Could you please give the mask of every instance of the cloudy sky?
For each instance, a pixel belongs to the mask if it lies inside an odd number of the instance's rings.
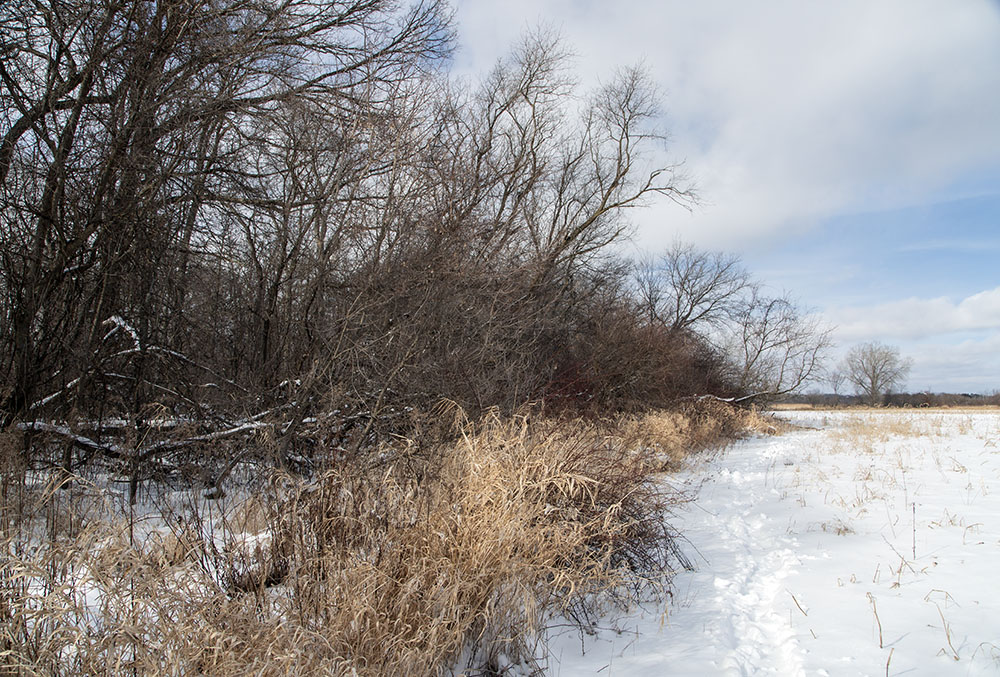
[[[908,387],[913,390],[988,392],[1000,389],[1000,3],[995,0],[871,0],[736,2],[555,0],[457,1],[459,44],[454,69],[471,75],[487,70],[527,30],[541,25],[558,31],[575,54],[576,75],[586,83],[609,77],[615,67],[644,63],[663,92],[672,153],[696,180],[703,203],[691,213],[665,202],[636,213],[638,247],[656,251],[678,238],[704,247],[738,253],[758,278],[789,292],[837,326],[835,335],[842,350],[859,341],[878,340],[898,346],[915,361]]]

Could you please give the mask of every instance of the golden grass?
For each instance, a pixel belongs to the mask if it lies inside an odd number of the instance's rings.
[[[654,474],[694,450],[767,421],[714,403],[602,425],[573,421],[488,420],[464,427],[458,440],[421,459],[399,457],[392,465],[340,466],[307,480],[277,472],[247,497],[222,509],[192,499],[187,509],[166,508],[150,522],[138,521],[79,481],[55,481],[21,495],[17,508],[6,500],[29,485],[26,474],[5,477],[3,530],[0,545],[0,674],[408,675],[443,674],[469,666],[495,673],[508,664],[535,665],[546,626],[557,615],[585,626],[605,610],[644,598],[665,599],[673,571],[687,562],[664,515],[684,497],[667,491]]]
[[[858,450],[873,454],[877,444],[883,444],[894,438],[915,438],[950,435],[956,432],[963,435],[977,434],[974,415],[980,413],[993,414],[980,409],[899,409],[840,410],[841,417],[835,418],[836,424],[831,430],[829,436],[833,441],[830,451],[836,452]],[[988,444],[992,444],[993,432],[985,431],[978,434]]]
[[[864,437],[872,438],[878,441],[883,442],[893,436],[906,437],[912,437],[924,434],[924,427],[907,417],[891,416],[878,416],[874,417],[866,415],[851,417],[842,422],[832,434],[833,439]]]
[[[689,403],[675,411],[655,411],[617,422],[615,427],[621,431],[627,445],[637,448],[647,447],[659,462],[658,470],[677,470],[691,454],[704,449],[721,445],[747,433],[764,434],[777,434],[787,430],[788,424],[767,416],[756,410],[735,408],[725,403],[711,400],[703,400]]]
[[[885,414],[889,415],[905,413],[948,412],[964,412],[971,413],[1000,411],[1000,405],[985,404],[981,405],[946,405],[922,407],[893,407],[862,405],[825,406],[806,403],[778,403],[769,406],[773,411],[806,411],[829,412],[859,412]]]
[[[812,410],[825,410],[828,408],[818,407],[812,404],[806,403],[776,403],[769,406],[773,411],[789,411]],[[833,410],[833,407],[828,409]]]

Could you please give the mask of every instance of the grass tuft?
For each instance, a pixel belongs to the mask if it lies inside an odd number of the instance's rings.
[[[568,620],[587,630],[602,613],[643,601],[665,601],[673,573],[689,564],[668,519],[672,507],[687,499],[656,480],[658,471],[678,463],[684,453],[725,438],[747,424],[746,414],[721,415],[716,404],[607,424],[489,416],[474,425],[464,421],[449,443],[396,445],[375,462],[338,465],[307,479],[275,471],[254,491],[220,504],[191,496],[150,506],[140,514],[109,492],[68,476],[35,486],[25,472],[17,485],[5,483],[0,589],[0,672],[19,674],[336,674],[381,675],[449,674],[466,668],[496,673],[513,663],[537,671],[546,625]]]

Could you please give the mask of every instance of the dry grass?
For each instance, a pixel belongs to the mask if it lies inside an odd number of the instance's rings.
[[[510,664],[533,667],[547,623],[566,618],[584,627],[608,608],[668,596],[671,573],[687,563],[664,516],[683,496],[667,492],[654,473],[685,452],[724,439],[752,421],[743,414],[725,414],[713,405],[601,426],[575,421],[529,423],[527,417],[465,425],[458,441],[420,459],[395,456],[393,464],[333,468],[308,481],[277,472],[251,494],[224,507],[191,499],[186,507],[162,505],[145,521],[106,500],[107,493],[66,478],[35,487],[25,472],[5,476],[0,586],[0,674],[125,674],[328,674],[395,675],[446,674],[467,668],[470,674],[499,674]]]
[[[856,404],[834,406],[822,405],[815,405],[808,403],[777,403],[769,406],[773,411],[783,411],[854,412],[876,413],[890,415],[909,413],[944,412],[963,412],[972,413],[1000,411],[1000,405],[988,404],[966,405],[943,405],[914,407],[906,406],[876,406]]]
[[[735,408],[722,402],[707,399],[689,402],[676,411],[656,411],[634,418],[628,418],[616,424],[627,444],[635,448],[647,448],[659,462],[659,470],[668,471],[678,469],[691,454],[704,449],[720,446],[748,433],[759,434],[777,434],[789,427],[786,423],[752,410]]]
[[[861,448],[871,453],[875,444],[883,444],[893,439],[937,437],[953,434],[956,430],[961,435],[975,434],[974,413],[955,410],[946,411],[927,409],[905,411],[897,410],[870,410],[835,419],[836,425],[829,436],[834,442],[831,451],[841,451]],[[993,433],[986,431],[978,435],[989,444]]]
[[[912,437],[926,434],[924,426],[909,418],[896,416],[854,416],[843,421],[831,435],[833,440],[853,442],[862,439],[879,442],[886,442],[892,437]]]

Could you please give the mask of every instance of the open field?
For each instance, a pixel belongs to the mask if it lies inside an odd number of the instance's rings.
[[[913,408],[897,408],[875,407],[860,405],[854,405],[842,407],[832,407],[802,403],[781,403],[772,405],[771,409],[777,412],[794,411],[822,411],[847,413],[854,412],[867,412],[889,414],[897,414],[916,411],[924,413],[933,412],[945,412],[966,411],[971,412],[994,411],[1000,411],[1000,405],[987,404],[972,406],[937,406]]]
[[[994,410],[788,411],[781,416],[804,427],[781,437],[745,441],[670,480],[696,492],[697,498],[678,514],[676,523],[697,561],[697,571],[678,574],[676,597],[665,618],[657,607],[605,625],[611,628],[584,640],[569,632],[553,643],[549,672],[559,675],[932,675],[1000,674],[1000,597],[995,580],[1000,553],[1000,418]]]

